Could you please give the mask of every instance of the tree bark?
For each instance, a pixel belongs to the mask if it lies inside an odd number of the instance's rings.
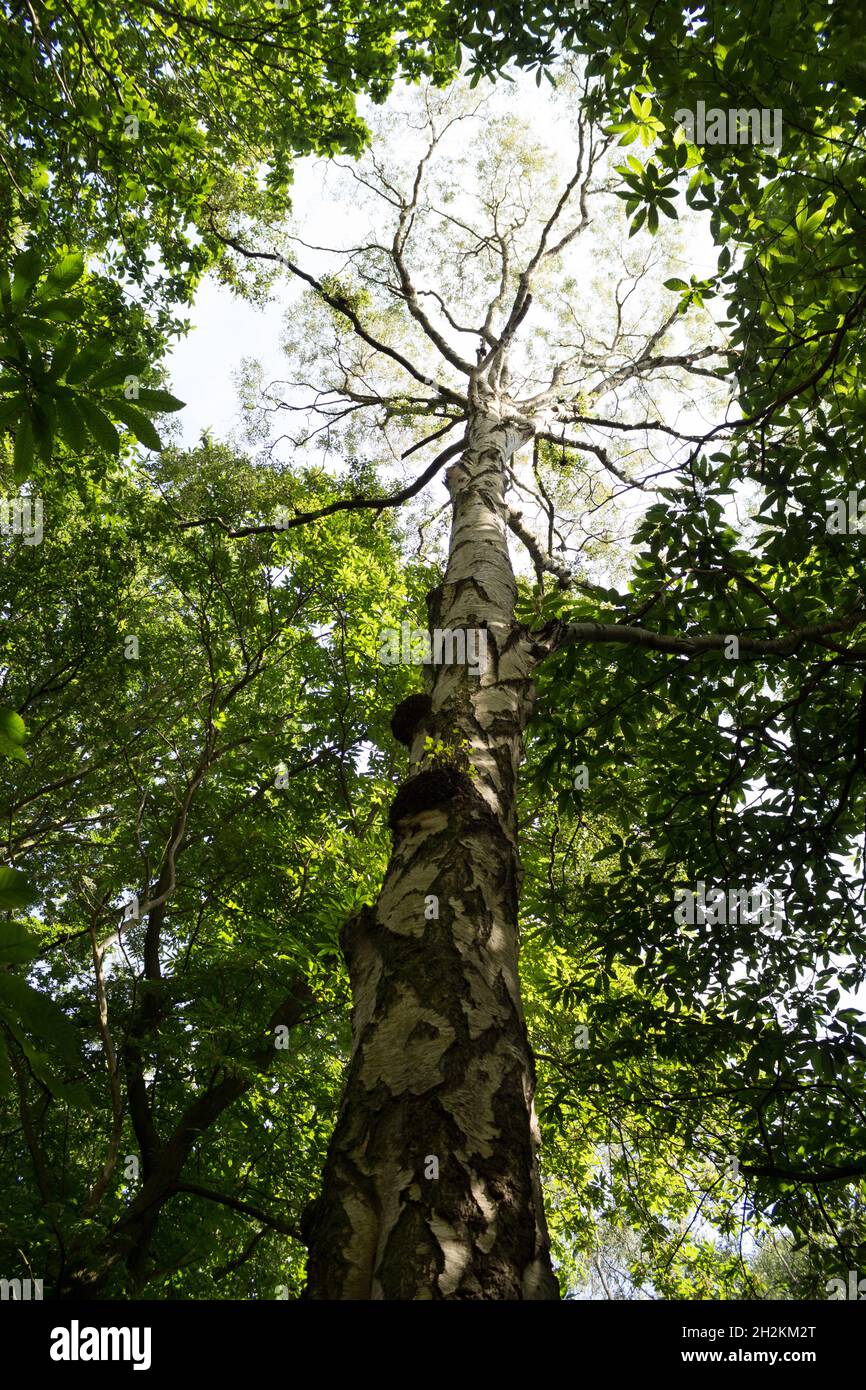
[[[560,1295],[551,1265],[537,1160],[538,1132],[533,1106],[534,1066],[524,1021],[518,977],[518,903],[520,872],[517,840],[516,789],[524,729],[532,706],[533,647],[514,619],[516,588],[506,538],[505,463],[532,435],[525,423],[498,416],[494,398],[469,416],[465,453],[446,475],[452,502],[452,530],[444,584],[429,597],[430,629],[486,633],[487,668],[475,675],[464,662],[429,666],[429,699],[414,702],[420,720],[410,735],[410,771],[391,808],[393,850],[379,899],[347,923],[341,936],[353,992],[353,1046],[340,1110],[318,1197],[303,1226],[309,1249],[307,1299],[556,1299]]]

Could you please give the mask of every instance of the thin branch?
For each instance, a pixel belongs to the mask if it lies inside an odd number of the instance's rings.
[[[281,265],[316,291],[321,300],[348,320],[359,337],[377,352],[389,357],[419,382],[435,390],[444,399],[463,408],[467,402],[462,394],[424,374],[406,357],[396,349],[372,335],[350,303],[344,298],[331,294],[315,277],[303,270],[281,253],[255,250],[245,247],[233,238],[224,235],[213,228],[214,234],[227,246],[249,259],[265,260]]]
[[[518,538],[529,552],[537,571],[547,571],[557,578],[559,588],[566,589],[570,586],[573,577],[569,567],[548,553],[522,520],[522,512],[509,506],[506,515],[508,527]]]
[[[112,1124],[107,1153],[100,1175],[93,1184],[84,1204],[83,1213],[86,1218],[94,1213],[107,1189],[114,1171],[122,1135],[123,1121],[123,1104],[117,1055],[109,1027],[108,1008],[104,969],[105,948],[98,942],[95,924],[91,921],[89,930],[96,982],[98,1025],[109,1076],[112,1116]]]
[[[303,1243],[303,1238],[299,1230],[293,1223],[274,1213],[267,1213],[256,1205],[245,1200],[220,1192],[197,1183],[182,1182],[175,1185],[175,1192],[198,1196],[254,1218],[265,1226]]]
[[[741,1165],[739,1170],[744,1176],[774,1178],[783,1181],[794,1181],[809,1184],[821,1184],[866,1177],[866,1160],[836,1167],[821,1168],[816,1170],[783,1168],[772,1165]]]
[[[282,524],[268,523],[231,528],[222,518],[211,515],[177,523],[181,530],[212,524],[218,525],[229,537],[236,538],[257,534],[274,534],[303,525],[338,512],[364,509],[377,511],[398,506],[419,492],[448,461],[464,451],[466,440],[460,439],[440,453],[413,483],[390,495],[368,498],[341,499],[309,513],[297,513]]]

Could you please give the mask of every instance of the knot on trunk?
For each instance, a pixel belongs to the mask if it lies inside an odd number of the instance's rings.
[[[431,810],[445,808],[460,797],[472,797],[477,799],[471,778],[465,773],[452,766],[440,765],[417,774],[405,782],[399,789],[390,809],[389,825],[395,833],[401,821]]]
[[[407,747],[411,746],[418,728],[432,713],[432,701],[429,694],[419,693],[408,697],[398,704],[392,715],[390,728],[395,739]]]

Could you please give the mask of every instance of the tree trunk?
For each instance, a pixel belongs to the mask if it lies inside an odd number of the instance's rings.
[[[458,632],[485,633],[487,667],[476,675],[464,661],[429,666],[429,696],[408,700],[410,771],[391,808],[393,851],[380,896],[347,924],[341,936],[353,990],[353,1045],[341,1107],[323,1176],[322,1192],[304,1222],[309,1253],[307,1299],[556,1299],[559,1291],[552,1271],[537,1163],[538,1132],[533,1108],[534,1068],[519,995],[517,918],[520,876],[515,801],[522,737],[532,704],[533,649],[514,620],[516,589],[506,538],[503,465],[531,435],[525,425],[499,418],[490,400],[469,419],[466,450],[447,476],[454,511],[445,584],[429,596],[430,628]]]

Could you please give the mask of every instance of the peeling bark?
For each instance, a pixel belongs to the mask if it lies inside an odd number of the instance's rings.
[[[444,584],[430,596],[430,627],[487,631],[487,665],[479,675],[458,664],[431,667],[429,705],[419,701],[398,723],[410,743],[410,771],[392,806],[393,851],[379,899],[347,923],[341,936],[353,989],[353,1045],[341,1107],[323,1177],[322,1193],[304,1223],[309,1252],[307,1299],[556,1299],[559,1295],[551,1267],[537,1162],[538,1133],[533,1106],[534,1070],[520,998],[517,930],[520,871],[517,841],[516,788],[523,732],[532,706],[534,652],[514,619],[516,587],[507,545],[503,471],[509,458],[531,435],[525,424],[498,417],[493,399],[469,418],[466,450],[447,475],[452,501],[451,543]]]

